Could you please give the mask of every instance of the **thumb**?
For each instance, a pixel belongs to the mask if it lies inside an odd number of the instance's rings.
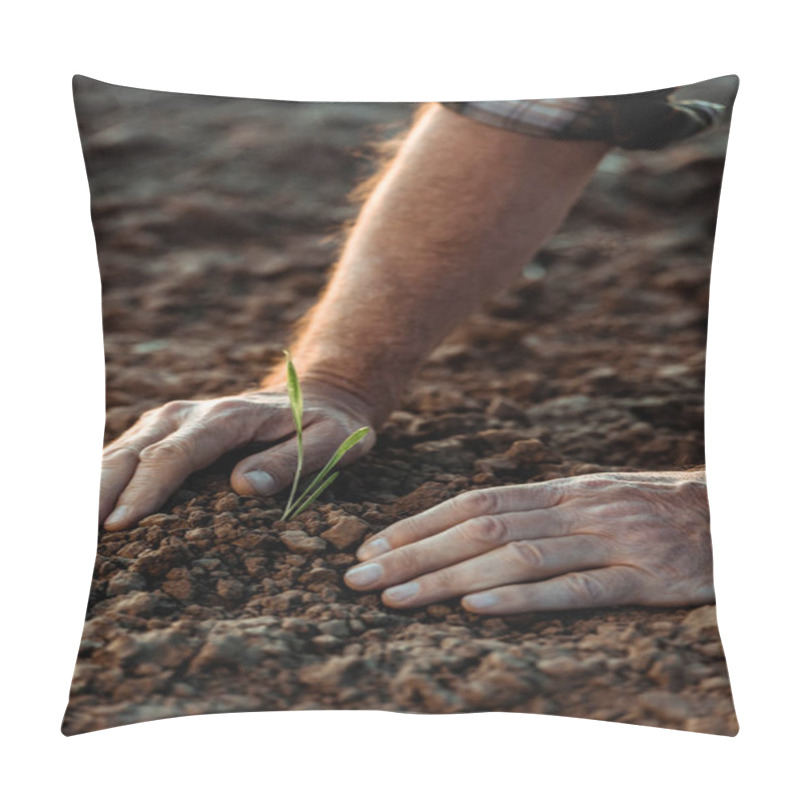
[[[248,457],[239,462],[232,471],[231,484],[234,491],[240,495],[259,496],[270,496],[289,486],[293,481],[297,466],[298,456],[298,443],[296,437]],[[306,475],[317,471],[323,467],[344,438],[338,425],[322,422],[311,426],[303,431],[303,466],[301,474]]]

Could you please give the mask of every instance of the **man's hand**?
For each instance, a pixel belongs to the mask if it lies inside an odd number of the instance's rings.
[[[135,425],[106,447],[103,453],[99,521],[108,531],[125,529],[159,508],[192,472],[207,467],[226,453],[248,445],[263,444],[265,449],[240,461],[231,474],[231,486],[241,495],[269,496],[291,484],[297,464],[297,444],[288,396],[280,386],[270,389],[213,399],[193,401],[174,401],[145,413]],[[370,410],[363,401],[338,388],[303,381],[305,411],[303,416],[304,474],[320,470],[345,438],[360,427],[372,425]],[[345,465],[365,454],[376,442],[373,430],[344,457],[341,464]]]
[[[509,283],[562,222],[610,145],[602,142],[558,141],[530,137],[485,125],[434,105],[425,110],[361,210],[325,292],[304,321],[300,338],[289,346],[306,395],[305,463],[309,473],[321,467],[345,437],[365,424],[375,430],[392,409],[411,374],[434,346],[487,298]],[[291,416],[285,392],[275,392],[271,390],[211,400],[173,402],[150,412],[104,451],[99,521],[110,530],[122,530],[160,507],[191,472],[207,466],[229,451],[255,442],[269,448],[237,464],[231,482],[237,493],[270,495],[290,483],[295,466],[295,446]],[[372,433],[344,457],[345,465],[368,451],[376,439]]]
[[[479,614],[508,614],[626,604],[659,605],[701,604],[714,602],[708,506],[704,472],[607,473],[552,480],[541,483],[471,491],[393,525],[364,544],[356,554],[363,563],[349,570],[344,579],[351,588],[366,591],[383,590],[382,600],[389,606],[406,609],[460,596],[464,609]]]

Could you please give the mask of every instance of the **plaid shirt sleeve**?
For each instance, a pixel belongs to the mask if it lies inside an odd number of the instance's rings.
[[[677,101],[672,97],[679,86],[668,89],[632,94],[585,98],[467,102],[441,102],[442,106],[475,120],[511,131],[539,137],[568,140],[596,140],[607,141],[622,148],[656,150],[705,130],[720,121],[725,111],[725,106],[700,100]]]

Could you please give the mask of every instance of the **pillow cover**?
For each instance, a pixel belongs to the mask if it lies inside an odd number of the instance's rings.
[[[102,279],[108,410],[97,560],[63,731],[70,735],[159,718],[219,712],[306,709],[377,709],[429,713],[512,711],[590,718],[726,735],[738,730],[715,614],[704,463],[703,388],[710,263],[735,76],[652,92],[594,98],[429,103],[307,103],[201,96],[135,89],[75,76],[73,86]],[[338,477],[304,509],[285,509],[361,422],[371,433],[345,454]],[[298,449],[287,381],[286,347],[291,348],[305,400],[303,479],[293,488]]]

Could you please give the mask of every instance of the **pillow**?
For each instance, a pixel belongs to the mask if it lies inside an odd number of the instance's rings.
[[[68,735],[180,715],[259,710],[372,709],[425,713],[508,711],[579,717],[733,736],[738,728],[715,612],[704,463],[703,396],[710,262],[736,76],[653,92],[590,98],[425,103],[309,103],[203,96],[133,89],[75,75],[73,86],[102,279],[107,411],[96,567],[63,730]],[[297,500],[342,443],[342,458],[306,507]],[[297,424],[303,426],[302,478],[298,472]],[[363,426],[364,439],[344,441]]]

